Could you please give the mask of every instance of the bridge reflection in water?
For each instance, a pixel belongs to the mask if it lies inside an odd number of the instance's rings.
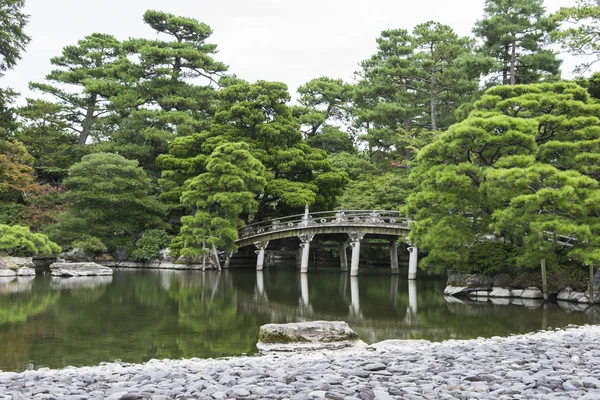
[[[369,271],[357,278],[331,270],[320,269],[311,274],[302,274],[290,267],[256,271],[240,269],[204,272],[159,272],[165,289],[176,283],[196,288],[201,295],[198,301],[209,303],[220,296],[234,296],[240,318],[252,316],[262,323],[281,323],[320,320],[344,320],[368,343],[386,339],[425,339],[430,340],[461,339],[528,332],[551,327],[600,322],[600,309],[596,308],[585,312],[564,312],[563,305],[545,304],[541,301],[531,301],[520,304],[467,300],[443,296],[445,280],[426,279],[408,281],[398,276]]]
[[[402,218],[397,211],[377,210],[341,210],[318,212],[310,214],[307,206],[303,214],[289,216],[248,225],[240,229],[239,238],[235,243],[240,248],[252,245],[256,247],[257,259],[256,268],[258,272],[264,269],[265,252],[270,242],[276,240],[297,237],[300,241],[300,273],[308,273],[310,245],[316,235],[326,237],[339,243],[340,265],[343,272],[348,272],[347,249],[348,245],[352,248],[351,257],[350,276],[358,276],[361,245],[363,240],[372,239],[384,239],[389,241],[391,274],[399,274],[397,248],[399,239],[408,241],[408,234],[410,230],[409,222],[406,218]],[[408,249],[410,253],[408,279],[416,279],[418,256],[418,248],[409,244]]]
[[[381,320],[378,315],[370,315],[361,309],[361,293],[358,277],[341,274],[339,278],[339,300],[347,304],[347,313],[341,313],[317,311],[311,302],[309,287],[309,279],[320,280],[320,276],[304,274],[299,274],[298,284],[299,288],[299,294],[297,306],[279,303],[270,299],[265,281],[270,272],[266,271],[256,271],[256,281],[253,298],[253,304],[249,306],[259,313],[267,312],[273,321],[293,322],[319,320],[343,320],[355,326],[357,325],[368,330],[369,339],[375,340],[381,333],[381,329],[385,330],[385,325],[390,325],[391,330],[396,330],[400,327],[397,323],[401,321],[401,326],[417,328],[419,322],[418,315],[417,284],[416,280],[402,280],[403,284],[407,285],[407,290],[403,290],[399,287],[400,279],[398,275],[392,275],[387,298],[387,305],[379,304],[385,308],[394,308],[398,316],[404,314],[398,308],[399,301],[398,296],[399,292],[404,294],[408,293],[408,303],[405,308],[404,317],[399,320]]]

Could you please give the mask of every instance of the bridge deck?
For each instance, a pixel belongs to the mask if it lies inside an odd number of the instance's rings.
[[[239,238],[236,242],[237,246],[241,248],[255,243],[305,235],[362,233],[368,235],[388,236],[392,237],[407,236],[409,232],[408,220],[400,217],[397,212],[368,210],[350,211],[340,210],[314,213],[310,215],[306,214],[292,216],[249,225],[241,229]]]

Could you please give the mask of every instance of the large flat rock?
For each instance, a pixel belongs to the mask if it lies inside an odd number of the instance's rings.
[[[170,270],[202,270],[203,268],[202,264],[194,264],[176,263],[168,261],[150,261],[146,262],[124,261],[110,261],[108,262],[101,262],[102,265],[117,268],[145,269]],[[216,270],[217,266],[207,263],[205,267],[206,270]]]
[[[16,272],[14,270],[6,268],[0,268],[0,277],[14,277],[16,276]]]
[[[28,268],[36,270],[35,269],[35,265],[32,257],[12,257],[12,263],[19,267],[20,268]]]
[[[364,345],[355,332],[348,326],[346,322],[338,321],[313,321],[311,322],[305,322],[282,324],[269,324],[261,326],[259,336],[258,349],[263,352],[321,350],[338,349],[347,347],[360,346]]]
[[[15,277],[16,275],[16,270],[15,272],[16,267],[14,263],[12,261],[12,257],[4,256],[0,256],[0,277]]]
[[[87,276],[93,276],[112,275],[113,271],[112,269],[93,262],[78,262],[74,263],[53,263],[50,265],[51,275],[54,276],[70,277]]]

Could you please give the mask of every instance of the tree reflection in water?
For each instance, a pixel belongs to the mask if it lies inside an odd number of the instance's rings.
[[[555,304],[524,303],[520,305],[504,304],[500,301],[473,302],[442,296],[445,281],[435,280],[407,281],[405,277],[365,269],[358,278],[336,270],[316,270],[303,275],[291,268],[260,271],[250,269],[223,271],[116,271],[113,277],[60,279],[47,277],[0,280],[0,370],[22,370],[27,367],[63,367],[69,365],[94,365],[102,361],[140,362],[154,358],[213,357],[255,353],[260,324],[313,320],[345,320],[367,343],[388,339],[420,339],[437,340],[513,334],[574,324],[596,323],[599,319],[597,308],[566,312]]]

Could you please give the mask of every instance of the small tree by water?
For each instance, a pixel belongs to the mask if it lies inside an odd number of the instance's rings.
[[[99,153],[84,156],[81,161],[70,168],[65,184],[71,190],[64,195],[73,205],[61,216],[59,222],[50,228],[49,232],[52,238],[62,243],[68,243],[86,236],[99,238],[111,250],[120,247],[131,247],[140,234],[147,229],[160,226],[164,208],[151,193],[151,182],[137,161],[128,160],[118,154]]]

